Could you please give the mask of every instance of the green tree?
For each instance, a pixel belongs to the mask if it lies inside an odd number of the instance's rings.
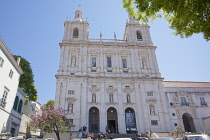
[[[34,101],[36,101],[38,97],[37,96],[37,91],[34,84],[34,77],[30,64],[26,59],[21,57],[21,58],[20,63],[19,65],[24,72],[25,73],[21,75],[19,83],[19,87],[23,89],[22,90],[26,93],[29,98],[29,100]],[[17,57],[19,57],[21,56],[18,56],[14,55],[14,57],[17,61]]]
[[[123,4],[124,8],[128,11],[129,15],[138,17],[136,19],[146,23],[149,22],[153,21],[155,18],[164,16],[163,17],[169,22],[171,28],[175,30],[174,34],[179,35],[183,38],[184,37],[188,37],[194,34],[201,33],[202,33],[204,37],[208,42],[210,39],[210,1],[208,0],[123,0]]]
[[[45,104],[43,105],[48,108],[54,109],[55,100],[54,102],[54,100],[50,100]]]
[[[177,139],[180,134],[182,138],[183,134],[183,130],[184,130],[182,126],[177,126],[175,131],[172,131],[168,134],[172,136],[175,135],[176,135]]]

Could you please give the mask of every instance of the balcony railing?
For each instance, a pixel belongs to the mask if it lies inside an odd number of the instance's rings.
[[[0,107],[5,108],[7,102],[5,102],[1,97],[0,102]]]
[[[196,106],[196,104],[194,103],[187,102],[183,103],[179,102],[174,102],[172,103],[171,101],[170,105],[173,106]]]
[[[201,107],[208,107],[208,106],[207,102],[200,102]]]

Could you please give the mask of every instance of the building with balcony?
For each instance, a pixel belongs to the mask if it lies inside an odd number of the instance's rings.
[[[164,81],[163,83],[164,87],[165,95],[166,96],[168,109],[171,122],[171,127],[178,126],[183,126],[187,132],[198,132],[209,133],[210,129],[206,127],[204,127],[206,123],[205,123],[207,118],[209,118],[210,114],[210,109],[209,105],[210,97],[210,82],[197,82],[177,81]]]
[[[28,132],[27,134],[27,129],[30,121],[32,120],[31,117],[34,116],[35,116],[41,113],[41,104],[38,102],[30,101],[28,100],[30,99],[26,98],[24,103],[23,105],[23,109],[21,118],[21,122],[19,131],[19,135],[27,135],[27,137],[30,137],[31,134],[33,136],[40,136],[40,130],[35,131],[37,132],[31,131],[30,135],[29,134]]]

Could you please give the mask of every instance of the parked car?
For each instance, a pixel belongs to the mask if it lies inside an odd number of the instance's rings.
[[[135,140],[148,140],[148,138],[144,137],[133,137],[130,139]]]
[[[183,140],[183,138],[176,138],[176,140]]]
[[[185,135],[183,138],[183,140],[210,140],[210,137],[206,135]]]
[[[133,140],[130,138],[113,138],[115,139],[111,139],[114,140]]]
[[[23,138],[19,137],[12,137],[7,140],[23,140]]]
[[[150,140],[175,140],[173,138],[169,137],[160,137],[156,138],[150,138]]]

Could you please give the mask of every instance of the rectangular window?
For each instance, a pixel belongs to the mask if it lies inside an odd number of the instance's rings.
[[[200,97],[200,102],[202,106],[207,105],[205,101],[204,97]]]
[[[111,58],[112,57],[107,57],[107,67],[111,68],[112,67]]]
[[[10,70],[9,76],[11,79],[13,75],[13,71],[11,70]]]
[[[69,124],[73,124],[73,119],[67,119],[67,123]]]
[[[0,100],[0,106],[3,108],[5,108],[7,102],[6,101],[9,90],[8,90],[5,86],[4,91],[2,98]]]
[[[74,95],[75,91],[76,90],[68,90],[68,94],[70,95]]]
[[[158,125],[158,121],[156,120],[151,120],[151,125]]]
[[[96,58],[94,56],[92,59],[92,67],[96,67]]]
[[[147,96],[153,96],[153,92],[147,92]]]
[[[185,97],[181,97],[181,105],[183,106],[187,106],[186,98]]]
[[[123,68],[127,68],[127,60],[123,58],[122,60]]]
[[[4,62],[4,61],[0,56],[0,67],[2,67]]]

